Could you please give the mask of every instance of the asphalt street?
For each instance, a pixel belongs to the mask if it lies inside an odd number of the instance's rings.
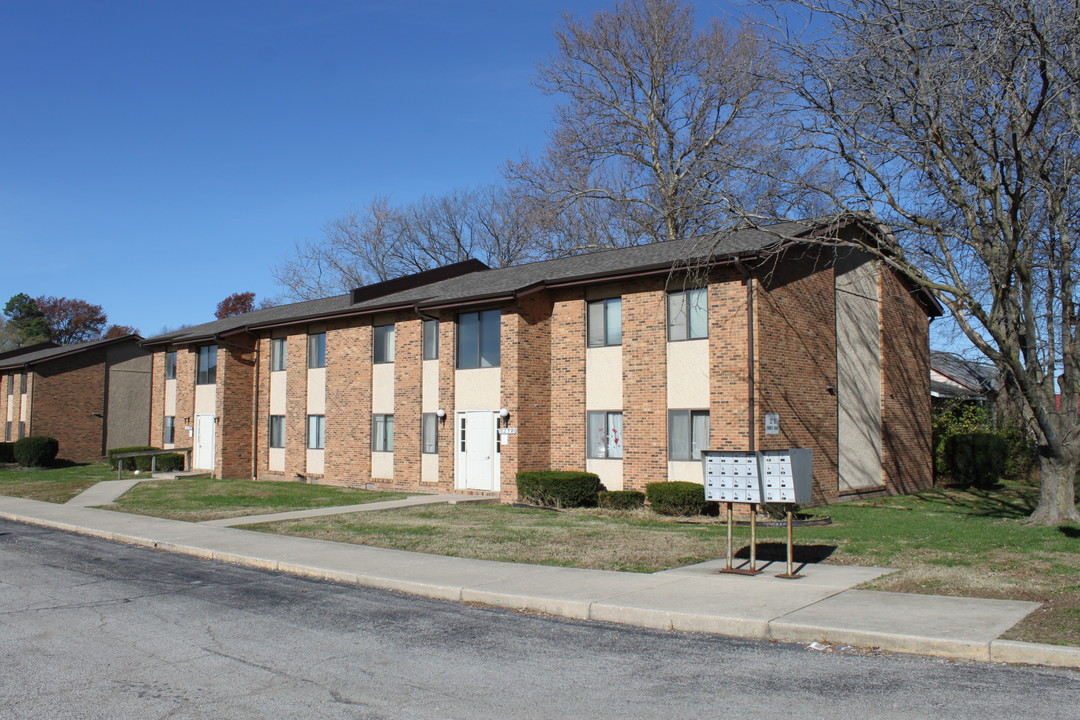
[[[818,652],[802,646],[653,631],[461,605],[306,580],[138,548],[0,520],[0,718],[728,718],[1074,718],[1080,695],[1080,672],[961,662],[898,655]]]

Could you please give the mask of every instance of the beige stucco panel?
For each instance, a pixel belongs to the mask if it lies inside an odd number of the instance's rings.
[[[622,373],[622,347],[618,346],[589,348],[586,352],[586,410],[619,410],[623,408]]]
[[[455,396],[456,412],[475,410],[496,410],[500,408],[501,367],[455,370]]]
[[[882,412],[881,367],[878,270],[875,260],[863,253],[852,252],[837,259],[836,284],[837,378],[839,455],[838,470],[840,491],[877,487],[882,484]]]
[[[586,471],[597,474],[605,487],[610,491],[623,489],[623,461],[620,459],[604,459],[588,458],[586,461]]]
[[[427,360],[422,362],[422,412],[428,413],[436,411],[439,407],[439,362],[436,358],[432,360]]]
[[[320,475],[324,473],[324,455],[325,451],[321,449],[306,449],[306,473],[311,474]]]
[[[668,342],[667,347],[667,408],[705,409],[710,407],[709,358],[708,339],[701,339],[678,342]]]
[[[313,368],[307,370],[307,414],[312,415],[324,415],[326,406],[326,368]]]
[[[432,453],[424,453],[421,457],[421,481],[433,483],[438,481],[439,455]]]
[[[394,457],[392,452],[371,452],[371,476],[375,479],[393,479],[393,461]]]
[[[700,460],[692,461],[670,461],[667,463],[668,467],[668,481],[683,481],[704,484],[704,480],[702,464]]]
[[[177,379],[165,380],[164,393],[164,416],[176,416],[177,388]]]
[[[106,363],[108,375],[106,439],[106,448],[111,449],[119,447],[144,446],[150,442],[150,423],[152,356],[132,342],[109,347],[106,353]]]
[[[197,385],[195,389],[195,400],[194,404],[195,410],[195,415],[212,415],[216,416],[216,385],[208,384]]]
[[[395,390],[394,363],[380,363],[372,366],[372,414],[394,414],[394,396]]]
[[[268,451],[268,470],[274,472],[285,472],[285,448],[270,448]]]
[[[287,371],[270,372],[269,391],[269,414],[274,415],[285,415],[287,407]]]

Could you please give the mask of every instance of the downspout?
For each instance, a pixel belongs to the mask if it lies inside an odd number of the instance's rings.
[[[754,302],[753,279],[751,271],[737,259],[734,264],[745,274],[747,317],[747,344],[748,410],[748,450],[752,451],[756,450],[756,410],[755,403],[756,393],[755,370],[755,359]]]

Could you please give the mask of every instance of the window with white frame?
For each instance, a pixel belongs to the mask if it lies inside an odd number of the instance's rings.
[[[437,359],[439,356],[439,320],[435,319],[424,319],[423,324],[423,359],[428,360]]]
[[[463,369],[500,366],[500,332],[501,310],[486,310],[486,311],[462,313],[458,315],[457,340],[457,368]]]
[[[708,449],[710,424],[709,410],[668,410],[668,432],[669,460],[700,460],[702,450]]]
[[[315,333],[308,335],[307,352],[307,367],[310,369],[326,367],[326,333]]]
[[[197,359],[197,373],[196,384],[204,385],[216,383],[216,375],[217,357],[218,345],[207,345],[198,348]]]
[[[325,415],[307,415],[307,430],[306,445],[307,449],[325,449]]]
[[[434,454],[438,452],[438,416],[434,413],[424,413],[422,416],[422,452],[426,454]]]
[[[373,363],[390,363],[394,362],[395,345],[395,328],[394,324],[374,326],[373,357]]]
[[[282,371],[286,370],[287,356],[287,337],[271,338],[271,371]]]
[[[394,416],[391,414],[373,414],[372,439],[372,450],[378,452],[393,452],[394,446]]]
[[[671,292],[667,295],[667,307],[668,341],[678,341],[704,338],[708,337],[707,296],[707,290],[703,288]]]
[[[587,304],[587,347],[597,347],[621,345],[622,339],[621,298],[610,298],[601,300],[592,301]]]
[[[285,415],[271,415],[269,418],[269,438],[268,447],[277,449],[285,447]]]
[[[165,354],[165,365],[164,369],[165,375],[164,380],[172,380],[176,379],[177,355],[176,351],[167,351]]]
[[[605,459],[622,459],[624,450],[623,446],[622,411],[588,411],[587,416],[587,454],[588,458]]]
[[[163,433],[163,441],[161,442],[171,444],[175,442],[175,416],[164,416]]]

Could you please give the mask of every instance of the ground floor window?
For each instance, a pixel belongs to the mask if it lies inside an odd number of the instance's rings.
[[[433,454],[438,452],[438,419],[436,413],[424,413],[422,417],[422,453]]]
[[[618,459],[623,457],[622,411],[588,411],[587,416],[587,457],[592,458]]]
[[[374,414],[373,419],[372,444],[372,450],[378,452],[392,452],[394,443],[394,416],[391,414]]]
[[[21,439],[25,437],[25,422],[20,421],[18,427],[18,438]]]
[[[708,448],[710,423],[708,410],[668,410],[668,430],[669,460],[701,460],[701,450]]]
[[[11,441],[12,424],[9,420],[5,424],[5,441]]]
[[[174,423],[175,419],[174,416],[164,416],[163,435],[163,443],[171,444],[175,442],[175,430]]]
[[[285,416],[281,415],[271,415],[269,419],[269,448],[285,448]]]
[[[307,415],[307,449],[324,449],[325,445],[325,415]]]

